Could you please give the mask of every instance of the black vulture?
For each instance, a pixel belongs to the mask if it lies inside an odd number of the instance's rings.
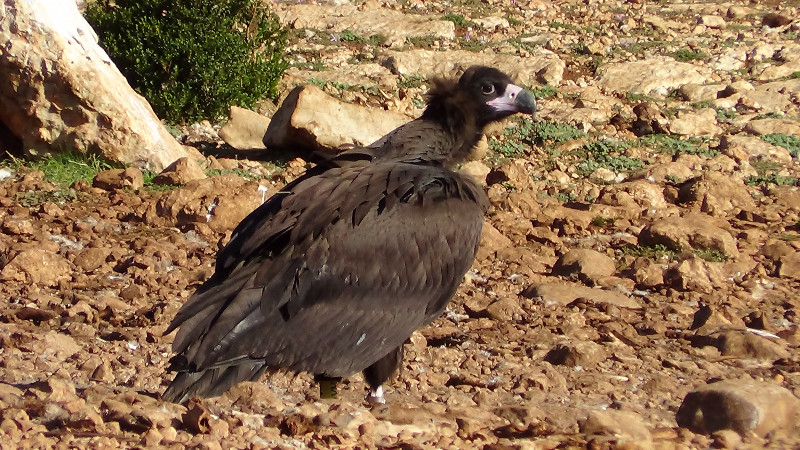
[[[518,112],[532,114],[536,108],[533,94],[513,84],[509,76],[492,67],[472,66],[457,80],[435,79],[427,97],[427,106],[420,118],[403,125],[370,146],[350,149],[316,166],[271,197],[237,226],[228,244],[217,255],[215,271],[180,310],[164,334],[177,330],[169,370],[179,372],[161,398],[179,404],[193,397],[219,396],[239,381],[258,379],[269,367],[305,371],[322,378],[343,378],[362,371],[374,401],[382,401],[382,384],[396,371],[402,359],[404,341],[416,330],[439,317],[475,258],[488,199],[477,181],[453,171],[479,140],[484,126]]]

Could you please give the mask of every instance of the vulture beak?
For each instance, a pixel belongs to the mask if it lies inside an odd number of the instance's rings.
[[[534,96],[531,92],[513,84],[508,84],[503,95],[486,103],[495,110],[501,112],[518,113],[533,114],[536,109],[536,102]]]

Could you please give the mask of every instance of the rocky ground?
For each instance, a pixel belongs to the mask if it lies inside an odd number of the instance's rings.
[[[242,383],[223,396],[180,406],[158,400],[171,375],[165,373],[172,336],[161,336],[172,316],[213,269],[214,255],[239,220],[268,194],[303,171],[308,155],[261,152],[249,159],[273,159],[269,164],[249,160],[218,141],[213,124],[189,127],[181,139],[209,155],[201,170],[190,163],[152,182],[135,169],[102,172],[93,182],[78,182],[69,190],[9,162],[0,168],[0,447],[197,447],[199,448],[800,448],[800,17],[799,2],[755,1],[685,3],[600,1],[275,2],[280,18],[292,27],[289,59],[293,62],[284,81],[286,91],[306,81],[355,106],[419,115],[425,78],[474,63],[492,64],[512,73],[540,96],[540,111],[534,121],[512,120],[493,131],[477,159],[461,168],[484,180],[492,205],[476,262],[443,318],[413,334],[400,377],[388,387],[386,407],[368,408],[363,383],[357,376],[341,386],[339,399],[321,401],[309,375],[270,374],[263,383]]]

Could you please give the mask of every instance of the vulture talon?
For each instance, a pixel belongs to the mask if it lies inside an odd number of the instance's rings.
[[[403,344],[415,330],[435,320],[443,311],[475,258],[488,199],[476,180],[453,171],[480,139],[484,126],[516,113],[533,114],[537,106],[532,93],[513,84],[508,75],[490,67],[472,66],[457,80],[434,79],[422,116],[394,130],[369,146],[347,148],[335,157],[329,157],[267,199],[235,228],[229,243],[217,254],[215,272],[180,309],[164,334],[176,331],[170,370],[178,372],[161,398],[179,404],[192,397],[218,396],[240,381],[257,380],[270,368],[309,372],[323,378],[341,379],[361,371],[372,390],[367,399],[377,404],[385,403],[382,386],[401,366]]]

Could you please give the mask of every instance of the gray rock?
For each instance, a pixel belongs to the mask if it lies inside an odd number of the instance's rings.
[[[349,145],[368,145],[394,129],[410,120],[407,116],[387,111],[350,104],[339,101],[325,93],[315,85],[296,87],[286,98],[273,117],[264,137],[264,144],[268,147],[274,147],[315,150],[334,154],[339,148]]]
[[[659,57],[623,63],[612,63],[601,66],[596,73],[597,82],[602,88],[623,94],[630,93],[665,96],[672,90],[689,83],[704,84],[711,80],[711,69],[683,62],[678,62],[671,58]]]
[[[54,147],[85,152],[90,150],[101,152],[107,159],[159,171],[178,158],[190,155],[201,157],[196,150],[181,146],[162,125],[147,102],[133,90],[97,42],[97,36],[79,12],[74,0],[41,0],[33,1],[9,0],[0,4],[0,42],[4,42],[3,56],[0,60],[0,72],[16,83],[0,83],[0,119],[23,143],[24,151],[32,155],[42,155],[52,152]]]
[[[796,425],[800,409],[800,400],[785,388],[772,383],[744,380],[726,380],[702,386],[686,395],[676,415],[677,425],[690,429],[695,432],[708,434],[718,430],[731,429],[744,436],[752,432],[760,436],[779,430],[792,431]]]

